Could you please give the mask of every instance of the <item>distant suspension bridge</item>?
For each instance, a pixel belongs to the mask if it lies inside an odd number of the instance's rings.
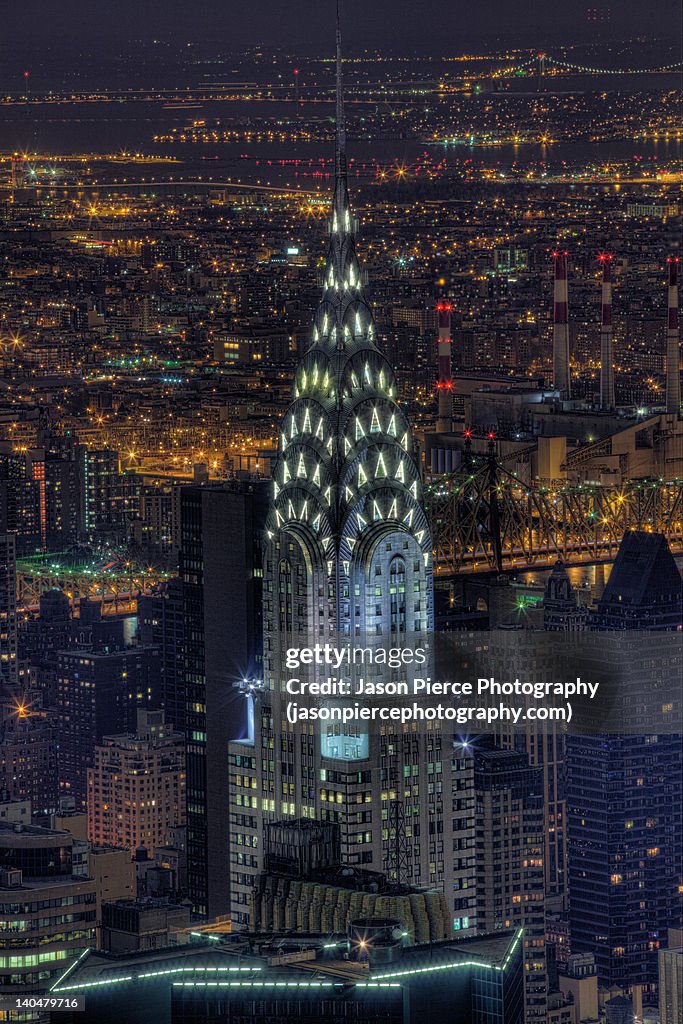
[[[512,63],[502,66],[495,72],[493,77],[505,77],[515,74],[536,74],[542,77],[550,68],[584,74],[607,75],[638,75],[671,73],[683,68],[683,62],[677,62],[656,67],[607,68],[579,64],[564,60],[545,53],[538,53],[518,63]]]

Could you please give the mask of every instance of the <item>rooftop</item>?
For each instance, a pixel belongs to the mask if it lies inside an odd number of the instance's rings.
[[[58,841],[70,841],[72,838],[70,833],[64,830],[60,830],[24,823],[1,820],[0,823],[0,840],[4,837],[10,835],[21,835],[25,837],[32,837],[38,839],[46,839],[51,838]]]
[[[17,896],[31,892],[49,889],[82,886],[92,890],[95,884],[93,878],[85,876],[67,874],[42,877],[23,878],[22,883],[16,886],[8,886],[0,883],[0,893],[5,894],[10,893]]]
[[[334,951],[346,945],[346,936],[304,936],[281,933],[262,938],[243,933],[224,938],[216,936],[205,937],[201,942],[179,947],[121,955],[89,951],[55,983],[53,991],[63,993],[90,990],[142,980],[167,978],[173,984],[191,983],[195,987],[203,982],[228,986],[284,982],[313,985],[329,983],[341,986],[385,982],[395,986],[411,976],[461,969],[468,966],[499,972],[506,970],[521,939],[521,931],[502,931],[479,937],[404,948],[398,960],[368,968],[336,956]],[[284,955],[295,957],[298,952],[302,957],[301,961],[281,962]]]
[[[600,606],[617,603],[639,607],[650,605],[676,594],[683,599],[683,592],[681,576],[664,534],[629,531],[624,535],[611,573],[600,602]]]

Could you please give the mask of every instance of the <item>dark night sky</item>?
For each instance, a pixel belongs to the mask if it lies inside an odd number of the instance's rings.
[[[665,34],[681,42],[681,0],[449,0],[344,0],[344,25],[350,51],[361,49],[364,43],[374,48],[408,50],[415,47],[425,52],[461,52],[467,48],[477,48],[499,36],[509,43],[533,46],[552,41],[584,42],[596,37],[603,41],[626,38],[638,34]],[[330,47],[334,0],[181,0],[39,0],[38,4],[0,0],[0,11],[5,45],[15,53],[26,48],[26,56],[49,40],[109,48],[128,38],[213,40],[227,50],[257,43],[314,51]],[[596,26],[586,17],[589,7],[603,12],[611,8],[611,20]]]

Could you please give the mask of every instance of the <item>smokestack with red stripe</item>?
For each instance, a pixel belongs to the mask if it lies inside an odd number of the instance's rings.
[[[606,254],[600,254],[599,260],[602,266],[602,284],[600,350],[601,365],[600,386],[600,408],[604,411],[614,410],[615,404],[615,387],[612,330],[612,282],[611,271],[612,255]]]
[[[570,399],[569,337],[568,307],[567,252],[555,251],[553,255],[554,263],[554,312],[553,335],[553,383],[555,390],[559,391],[561,398]]]
[[[438,404],[437,432],[448,432],[452,431],[453,405],[453,387],[451,361],[451,322],[452,304],[444,300],[440,300],[436,305],[438,328],[438,378],[437,382]]]
[[[668,259],[668,306],[666,358],[667,362],[666,385],[666,412],[679,416],[681,403],[680,366],[679,308],[678,279],[679,257]]]

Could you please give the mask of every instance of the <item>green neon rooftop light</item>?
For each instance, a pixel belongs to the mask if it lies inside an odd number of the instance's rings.
[[[172,987],[193,988],[310,988],[344,988],[343,983],[337,982],[313,981],[262,981],[203,981],[199,982],[189,981],[175,982]]]
[[[146,980],[152,978],[189,973],[196,974],[202,972],[206,974],[213,973],[233,974],[238,973],[252,973],[261,971],[263,967],[256,965],[252,966],[230,967],[223,966],[213,967],[193,965],[145,972],[135,975],[128,975],[120,977],[109,977],[94,981],[84,982],[72,985],[62,985],[58,982],[51,990],[63,992],[88,989],[127,981]]]
[[[523,936],[523,929],[519,929],[507,950],[502,965],[494,964],[481,960],[466,960],[405,969],[378,975],[367,981],[354,983],[355,989],[401,988],[400,984],[392,979],[415,977],[450,970],[458,970],[471,967],[501,972],[506,970]],[[263,970],[262,966],[219,967],[190,966],[151,971],[135,975],[126,975],[67,985],[60,984],[86,955],[87,949],[52,988],[51,992],[72,992],[98,988],[140,980],[180,974],[218,974],[253,973]],[[210,980],[205,977],[201,980],[173,981],[173,987],[194,988],[289,988],[302,989],[333,988],[340,989],[348,986],[344,982],[311,981],[276,981],[256,979],[240,980]]]

